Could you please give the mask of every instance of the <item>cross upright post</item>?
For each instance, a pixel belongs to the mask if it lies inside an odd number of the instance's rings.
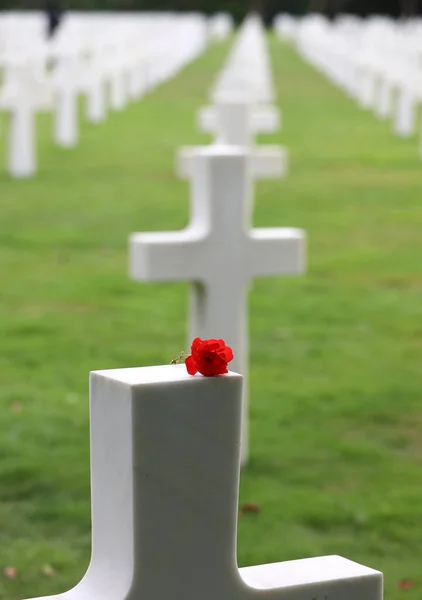
[[[410,137],[414,134],[416,124],[417,104],[415,97],[411,90],[403,86],[398,91],[396,110],[394,121],[394,130],[396,134],[403,138]]]
[[[86,76],[85,87],[86,96],[85,111],[86,120],[91,123],[98,124],[104,121],[106,117],[107,105],[103,58],[97,48],[90,56],[85,75]]]
[[[71,148],[77,145],[79,137],[78,106],[78,100],[80,81],[78,80],[79,72],[78,58],[75,53],[68,51],[68,55],[59,56],[54,78],[56,98],[54,129],[54,139],[57,145],[63,148]]]
[[[253,278],[260,277],[296,275],[303,272],[305,260],[305,235],[302,230],[291,228],[250,228],[252,205],[252,180],[260,173],[259,163],[248,148],[231,146],[210,146],[191,150],[188,173],[191,180],[191,221],[186,229],[178,232],[148,233],[134,233],[130,239],[130,274],[135,281],[192,281],[189,332],[189,341],[196,337],[207,338],[222,338],[234,349],[235,357],[232,367],[246,377],[248,363],[247,336],[247,296]],[[247,387],[245,383],[242,435],[242,464],[246,464],[248,456],[248,410]]]
[[[382,600],[382,573],[338,556],[329,556],[276,563],[238,569],[236,556],[240,426],[242,406],[242,376],[233,373],[220,377],[189,376],[183,364],[166,366],[99,371],[91,373],[91,467],[92,553],[89,567],[81,582],[68,592],[35,600],[244,600]]]

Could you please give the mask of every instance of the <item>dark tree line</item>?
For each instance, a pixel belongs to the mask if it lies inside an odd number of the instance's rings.
[[[366,16],[372,14],[389,14],[396,17],[422,14],[422,0],[53,0],[68,10],[156,10],[199,11],[211,14],[222,11],[231,13],[238,23],[248,11],[252,10],[261,14],[268,24],[275,15],[283,12],[300,15],[312,12],[322,13],[332,17],[340,13],[350,13]],[[0,0],[0,9],[26,9],[30,10],[46,8],[46,0]]]

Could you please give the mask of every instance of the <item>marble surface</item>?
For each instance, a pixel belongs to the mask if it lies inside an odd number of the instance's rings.
[[[280,146],[265,145],[263,146],[243,147],[247,150],[249,166],[248,167],[252,180],[265,179],[280,179],[286,175],[289,167],[288,153],[284,147]],[[177,153],[176,158],[176,172],[179,178],[191,180],[194,176],[196,157],[198,154],[198,147],[181,147]],[[214,144],[214,146],[225,146],[220,144]]]
[[[382,574],[337,556],[307,559],[238,569],[236,562],[236,549],[242,397],[242,376],[233,373],[220,377],[188,376],[184,365],[99,371],[91,373],[91,487],[92,509],[92,556],[86,575],[71,591],[48,597],[57,600],[218,600],[382,600]]]

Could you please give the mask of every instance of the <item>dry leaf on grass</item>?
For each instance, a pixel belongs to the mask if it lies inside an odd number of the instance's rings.
[[[4,574],[7,579],[14,579],[17,577],[18,573],[18,571],[16,567],[12,566],[8,566],[4,568]]]
[[[46,564],[42,566],[42,570],[41,568],[43,574],[48,577],[52,577],[56,575],[57,572],[56,571],[51,565],[47,564]]]
[[[415,581],[411,579],[403,579],[397,583],[397,589],[402,590],[407,590],[412,589],[415,585]]]
[[[252,513],[255,514],[260,512],[261,511],[261,507],[257,504],[253,503],[246,503],[241,506],[240,510],[242,514]]]

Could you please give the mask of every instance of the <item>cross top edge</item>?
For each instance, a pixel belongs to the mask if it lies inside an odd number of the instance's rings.
[[[164,365],[103,370],[91,371],[90,378],[98,376],[114,380],[130,386],[137,386],[155,384],[162,384],[184,382],[197,382],[202,379],[240,378],[243,378],[240,374],[230,371],[226,374],[222,376],[212,377],[205,377],[199,374],[192,376],[188,374],[184,364],[178,365]]]
[[[216,143],[208,146],[200,146],[194,147],[190,149],[190,153],[197,156],[210,157],[248,157],[252,154],[249,148],[241,145],[230,145],[222,143]]]

